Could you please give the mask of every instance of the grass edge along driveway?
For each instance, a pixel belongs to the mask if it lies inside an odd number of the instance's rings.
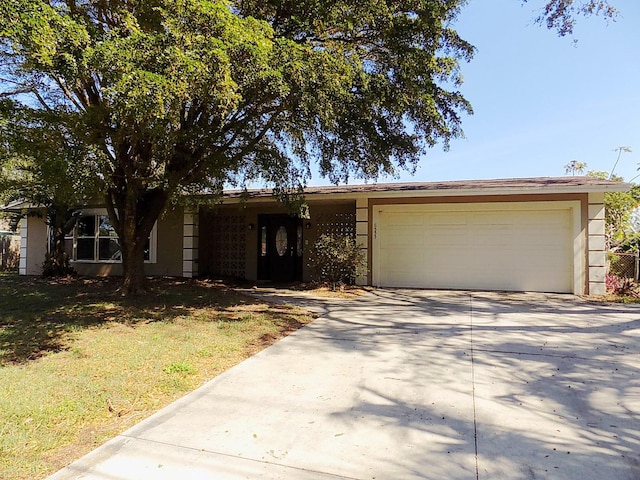
[[[287,306],[268,304],[240,294],[225,286],[204,280],[152,279],[150,294],[141,298],[125,299],[117,292],[118,281],[113,279],[74,279],[53,281],[0,273],[0,477],[21,480],[43,478],[76,459],[178,398],[312,320],[308,312]]]

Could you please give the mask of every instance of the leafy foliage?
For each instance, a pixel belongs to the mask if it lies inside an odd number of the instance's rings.
[[[576,172],[578,174],[582,174],[586,168],[587,164],[583,162],[581,162],[577,160],[572,160],[572,161],[568,163],[564,166],[565,170],[565,174],[572,174],[572,176],[575,176]]]
[[[357,276],[366,272],[366,260],[364,251],[357,243],[355,239],[349,236],[328,234],[323,234],[318,238],[313,247],[310,257],[309,263],[320,281],[329,283],[334,290],[340,285],[349,284],[353,284]]]
[[[72,208],[95,197],[98,186],[95,162],[96,155],[89,148],[67,133],[58,120],[58,113],[46,110],[31,109],[7,98],[0,102],[0,137],[2,141],[0,148],[0,204],[18,200],[25,200],[36,206],[44,208],[47,223],[52,230],[52,244],[43,267],[43,273],[47,276],[66,275],[74,272],[64,249],[64,238],[73,228]]]
[[[616,251],[623,252],[640,252],[640,232],[634,232],[629,235],[617,245]]]
[[[605,194],[604,202],[605,206],[605,221],[607,241],[610,247],[616,245],[625,241],[631,228],[632,211],[640,205],[640,185],[634,183],[628,192],[609,192]],[[605,179],[610,177],[611,180],[622,182],[623,178],[615,175],[611,175],[606,172],[600,171],[589,171],[588,175],[592,177],[601,178]]]
[[[614,275],[607,275],[605,280],[606,282],[606,291],[615,295],[626,296],[639,296],[635,291],[636,285],[632,278],[622,278],[618,276]]]
[[[19,255],[18,250],[12,245],[11,236],[4,236],[0,235],[0,272],[4,272],[17,271],[19,266]],[[0,216],[0,228],[2,225],[2,219]]]
[[[608,20],[615,20],[618,15],[618,10],[606,0],[545,0],[546,2],[536,20],[537,23],[546,25],[549,30],[556,30],[559,36],[573,35],[577,16],[601,16]],[[522,0],[525,4],[532,0]]]
[[[0,56],[1,96],[14,98],[7,110],[10,118],[23,117],[28,139],[31,131],[43,133],[43,121],[63,140],[65,165],[61,165],[57,178],[89,178],[98,184],[122,246],[126,290],[139,291],[143,277],[143,249],[147,236],[168,202],[186,192],[219,192],[224,184],[244,185],[256,180],[272,185],[278,194],[300,191],[314,165],[335,183],[353,177],[374,178],[383,173],[394,174],[398,168],[413,169],[423,151],[441,141],[446,149],[450,140],[461,135],[460,118],[472,108],[457,90],[460,83],[459,61],[471,59],[474,49],[450,27],[464,1],[419,0],[344,2],[249,0],[187,0],[83,1],[6,0],[0,7]],[[38,169],[52,144],[28,143],[28,156]],[[80,170],[68,175],[69,167]]]

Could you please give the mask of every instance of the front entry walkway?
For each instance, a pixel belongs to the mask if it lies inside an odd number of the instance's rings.
[[[324,313],[321,318],[230,370],[50,478],[108,480],[143,479],[441,479],[640,479],[640,307],[606,306],[579,301],[570,296],[393,290],[377,290],[353,301],[312,301],[305,295],[281,296],[284,301],[309,303]]]

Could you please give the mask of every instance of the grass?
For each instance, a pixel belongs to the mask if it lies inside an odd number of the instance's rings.
[[[117,292],[117,279],[76,279],[49,281],[0,273],[0,478],[25,479],[43,478],[215,376],[313,319],[306,312],[289,307],[263,303],[215,283],[166,279],[151,281],[152,293],[142,298],[124,299]]]
[[[592,301],[599,302],[611,303],[630,304],[640,304],[640,297],[636,295],[622,294],[618,294],[609,292],[604,295],[600,295],[586,296],[585,298]]]

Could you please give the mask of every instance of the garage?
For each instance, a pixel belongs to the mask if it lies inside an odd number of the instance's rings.
[[[396,287],[528,291],[574,293],[576,260],[573,255],[575,242],[579,242],[579,204],[575,202],[516,202],[510,203],[402,205],[380,205],[374,210],[373,275],[374,284],[387,287]]]

